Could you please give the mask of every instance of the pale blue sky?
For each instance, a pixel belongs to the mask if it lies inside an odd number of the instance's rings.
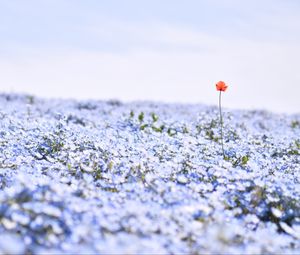
[[[223,100],[225,107],[246,108],[262,108],[282,112],[300,112],[300,74],[299,70],[300,48],[300,0],[253,0],[249,1],[231,0],[185,0],[63,0],[0,0],[0,85],[2,91],[25,92],[47,97],[95,98],[100,99],[116,98],[127,101],[132,100],[155,100],[171,102],[180,102],[217,104],[217,95],[213,84],[219,80],[224,80],[230,86]]]

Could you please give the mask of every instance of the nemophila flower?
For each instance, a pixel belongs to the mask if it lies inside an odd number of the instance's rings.
[[[216,87],[217,91],[220,91],[219,96],[219,107],[220,119],[220,123],[221,139],[222,150],[223,158],[225,159],[224,147],[223,142],[223,120],[222,116],[221,101],[221,96],[222,92],[224,92],[226,91],[228,87],[225,83],[224,81],[219,81],[218,83],[217,81]]]

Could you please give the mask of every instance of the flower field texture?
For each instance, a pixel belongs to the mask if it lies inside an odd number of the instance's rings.
[[[300,114],[289,115],[258,111],[233,110],[223,109],[223,136],[225,159],[220,146],[219,114],[217,106],[156,103],[152,102],[86,101],[42,99],[26,95],[12,94],[1,94],[0,102],[0,254],[46,253],[65,254],[209,254],[252,254],[269,253],[300,254]]]

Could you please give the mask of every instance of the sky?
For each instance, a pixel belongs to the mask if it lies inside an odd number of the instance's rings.
[[[90,99],[118,99],[124,101],[146,100],[187,103],[202,103],[216,106],[218,102],[218,95],[214,84],[220,80],[224,81],[230,86],[223,96],[223,107],[228,108],[251,109],[263,109],[279,112],[300,113],[300,72],[299,68],[300,50],[300,1],[294,0],[153,0],[0,0],[0,92],[23,92],[43,97]]]

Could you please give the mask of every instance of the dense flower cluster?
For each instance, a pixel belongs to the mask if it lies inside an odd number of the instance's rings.
[[[121,103],[117,101],[94,101],[44,100],[28,96],[7,94],[0,97],[0,253],[11,254],[67,253],[172,254],[234,253],[239,254],[280,253],[298,254],[300,249],[300,161],[300,128],[293,123],[300,123],[300,115],[277,115],[262,111],[226,111],[224,140],[227,157],[224,161],[219,149],[218,108],[199,105],[140,103]]]

